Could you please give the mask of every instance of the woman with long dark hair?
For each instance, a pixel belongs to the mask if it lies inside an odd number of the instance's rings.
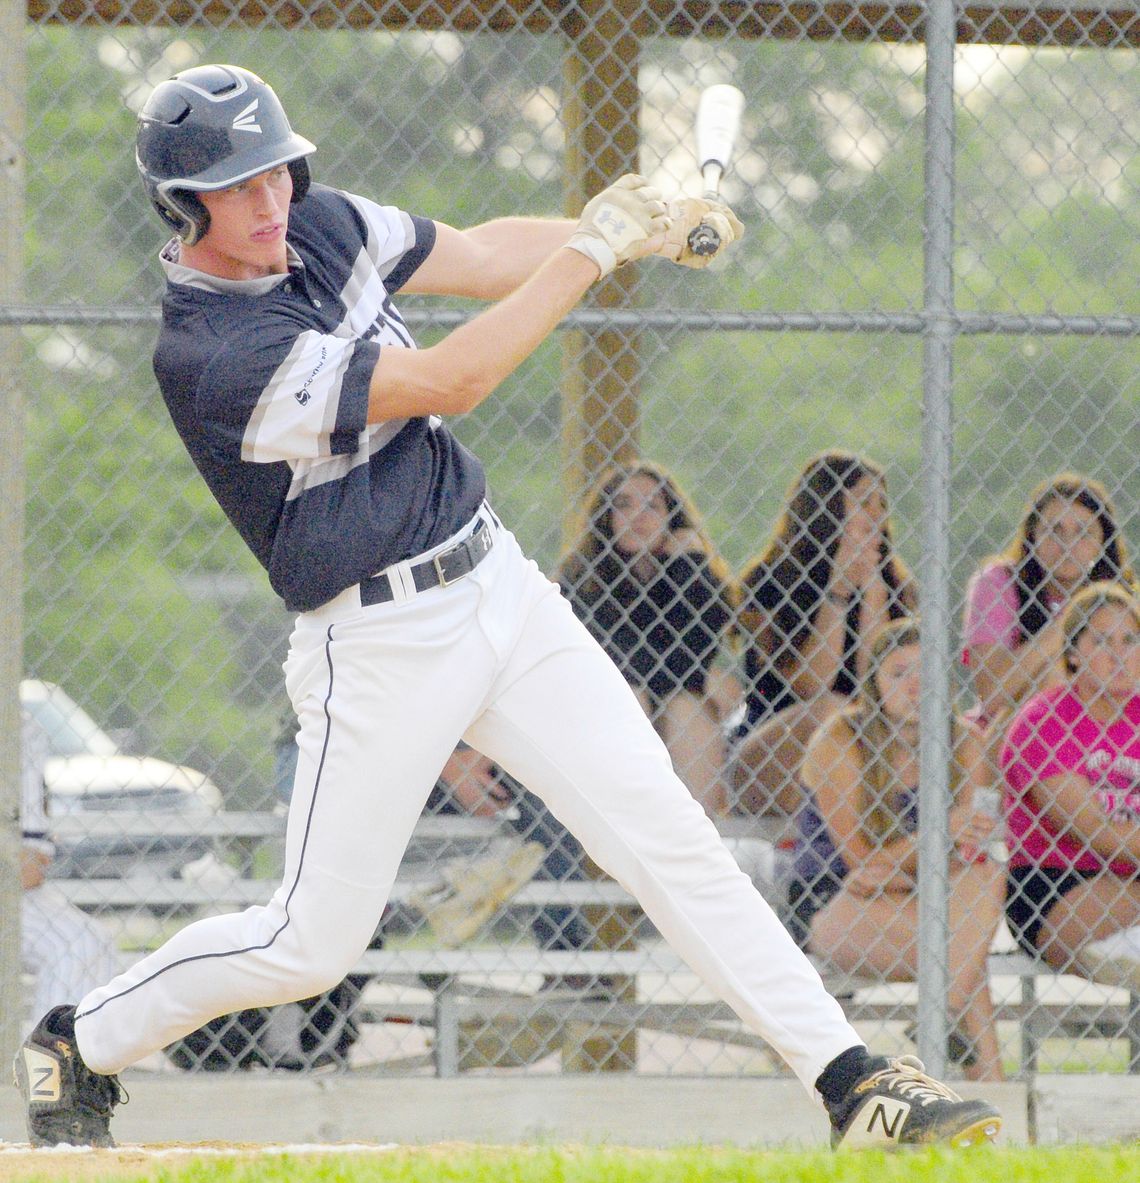
[[[578,530],[559,567],[557,579],[576,612],[618,666],[668,747],[678,774],[710,814],[725,810],[724,742],[717,703],[710,693],[710,672],[732,614],[731,574],[705,531],[696,510],[673,476],[658,464],[639,460],[614,466],[602,475],[583,503]]]
[[[834,711],[845,704],[857,690],[866,668],[868,639],[877,627],[916,608],[917,596],[908,569],[894,548],[884,471],[876,462],[854,453],[833,448],[811,458],[791,484],[784,509],[763,552],[744,570],[737,630],[743,647],[746,711],[732,770],[737,807],[746,813],[794,812],[802,798],[796,772],[811,734]]]

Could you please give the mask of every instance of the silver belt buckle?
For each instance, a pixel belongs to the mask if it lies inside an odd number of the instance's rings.
[[[442,565],[442,560],[459,551],[466,550],[469,554],[473,545],[477,545],[484,553],[490,548],[491,538],[490,531],[481,521],[468,537],[447,551],[433,557],[432,561],[440,586],[447,587],[461,580],[471,572],[473,565],[454,579],[447,578]]]
[[[453,580],[449,580],[446,576],[441,560],[445,558],[460,548],[458,546],[448,551],[438,555],[434,556],[432,560],[440,586],[446,587],[464,577],[462,575]]]

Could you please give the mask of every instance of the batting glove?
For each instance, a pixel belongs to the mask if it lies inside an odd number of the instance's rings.
[[[680,265],[696,269],[707,267],[712,260],[720,257],[725,248],[743,236],[745,228],[732,210],[725,204],[714,200],[690,197],[673,199],[668,206],[671,223],[663,245],[656,253]],[[688,243],[689,233],[703,222],[719,234],[720,244],[716,252],[708,255],[700,255],[693,252]]]
[[[669,220],[661,192],[637,174],[626,174],[589,201],[584,208],[577,227],[566,245],[584,254],[596,263],[600,270],[600,277],[604,277],[640,253],[637,249],[655,236],[665,233],[669,227]]]

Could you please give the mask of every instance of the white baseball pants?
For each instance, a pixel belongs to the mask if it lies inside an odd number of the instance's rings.
[[[461,736],[545,800],[598,864],[636,897],[670,945],[740,1017],[782,1055],[809,1091],[823,1068],[838,1054],[862,1042],[812,967],[722,843],[715,827],[673,772],[667,752],[620,673],[585,630],[557,589],[521,552],[514,538],[483,510],[495,546],[475,571],[453,585],[362,609],[355,586],[322,608],[298,616],[285,669],[287,688],[300,721],[299,762],[288,822],[283,882],[267,905],[193,923],[124,974],[84,997],[78,1009],[77,1038],[85,1062],[97,1072],[116,1072],[220,1014],[303,998],[331,988],[353,967],[375,930],[406,845],[437,775]]]

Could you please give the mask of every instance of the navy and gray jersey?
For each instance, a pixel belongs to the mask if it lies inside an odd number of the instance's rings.
[[[154,367],[164,400],[189,454],[222,508],[268,573],[271,584],[292,611],[311,610],[384,567],[423,552],[455,533],[474,515],[485,495],[483,468],[435,415],[366,424],[370,377],[382,347],[414,348],[413,340],[391,299],[429,254],[436,240],[433,221],[316,184],[304,199],[292,207],[287,238],[289,273],[244,281],[224,280],[186,268],[177,261],[177,239],[162,251],[168,282]]]

